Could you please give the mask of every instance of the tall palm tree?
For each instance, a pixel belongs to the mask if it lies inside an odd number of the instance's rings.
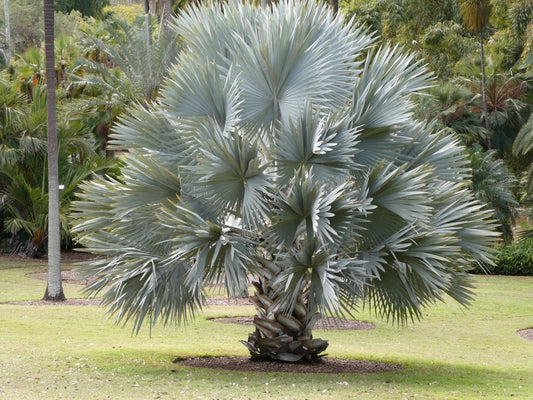
[[[4,18],[5,32],[6,48],[4,52],[5,65],[8,65],[11,57],[11,36],[10,21],[9,6],[9,2],[8,0],[4,0]]]
[[[463,0],[461,4],[461,15],[464,25],[478,35],[479,39],[480,49],[482,88],[483,112],[488,141],[488,148],[491,149],[490,128],[488,117],[488,112],[486,90],[485,62],[484,45],[484,31],[488,24],[491,11],[491,7],[490,0]]]
[[[54,51],[54,0],[44,0],[45,55],[46,59],[47,93],[47,126],[48,148],[48,277],[46,290],[44,296],[44,300],[62,301],[66,299],[63,291],[61,275],[61,245],[59,207],[58,150],[56,112],[55,62]]]
[[[173,10],[173,1],[171,0],[160,0],[160,17],[161,21],[162,29],[165,30],[167,29],[169,24],[171,21]]]
[[[429,75],[413,58],[389,47],[370,49],[374,39],[352,23],[345,25],[343,15],[334,16],[326,4],[288,0],[265,9],[236,3],[191,9],[174,24],[186,43],[186,50],[163,91],[159,104],[151,108],[137,107],[118,125],[112,143],[116,149],[128,148],[122,180],[101,179],[85,185],[80,201],[76,203],[78,239],[92,252],[107,256],[87,266],[87,273],[96,279],[87,288],[88,293],[104,292],[104,301],[121,321],[133,320],[136,331],[146,317],[152,322],[181,322],[193,316],[202,305],[204,285],[223,280],[229,295],[238,294],[242,277],[253,274],[256,293],[251,299],[256,306],[255,329],[244,342],[253,358],[295,362],[319,358],[329,343],[312,336],[313,327],[319,316],[347,317],[358,303],[373,307],[379,315],[399,323],[422,317],[422,308],[448,295],[465,306],[472,296],[466,271],[474,260],[489,262],[494,235],[488,214],[467,189],[469,175],[468,160],[456,139],[412,119],[411,95],[430,85]]]
[[[338,11],[339,5],[339,1],[337,0],[330,0],[329,3],[330,7],[332,10],[335,15]]]

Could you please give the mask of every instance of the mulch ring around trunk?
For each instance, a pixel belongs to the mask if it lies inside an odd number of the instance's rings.
[[[532,328],[528,328],[517,331],[517,334],[523,338],[527,340],[533,341],[533,326]]]
[[[325,318],[317,321],[313,329],[340,330],[368,330],[375,329],[376,326],[372,323],[364,321],[354,320],[346,320],[334,318]],[[245,316],[239,316],[235,317],[213,318],[210,321],[216,322],[249,325],[253,325],[253,317]]]
[[[248,357],[240,357],[229,356],[225,357],[210,357],[178,358],[173,361],[176,365],[180,365],[189,367],[213,369],[249,372],[283,372],[303,374],[339,374],[343,373],[364,374],[399,371],[404,369],[401,365],[367,360],[352,360],[329,358],[324,358],[318,362],[310,363],[286,363],[271,361],[253,361]],[[175,368],[172,372],[178,372]]]

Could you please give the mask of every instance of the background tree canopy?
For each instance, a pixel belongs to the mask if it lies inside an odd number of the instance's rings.
[[[110,0],[89,0],[91,1],[83,0],[55,0],[55,7],[56,11],[62,12],[67,14],[74,10],[80,11],[83,16],[101,17],[103,12],[103,8],[110,5]]]

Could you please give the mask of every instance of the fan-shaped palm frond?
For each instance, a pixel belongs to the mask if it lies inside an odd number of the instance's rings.
[[[280,179],[290,178],[294,172],[302,168],[309,173],[312,169],[314,178],[325,184],[329,182],[334,186],[340,182],[344,182],[353,171],[346,170],[346,165],[355,170],[359,167],[354,161],[358,151],[356,129],[348,126],[344,119],[332,115],[324,116],[314,111],[312,104],[306,104],[299,116],[281,125],[275,136],[275,145],[272,158],[276,165],[276,169]]]
[[[533,149],[533,112],[524,125],[523,125],[513,143],[513,153],[516,155],[523,155],[529,152]]]
[[[151,109],[135,108],[117,127],[112,145],[132,150],[125,158],[124,177],[119,181],[99,180],[85,186],[77,206],[79,239],[91,251],[108,256],[106,261],[93,262],[87,269],[97,280],[86,289],[91,293],[106,289],[105,299],[119,320],[133,319],[136,330],[144,317],[178,322],[201,303],[203,285],[224,279],[228,294],[238,293],[246,274],[255,275],[256,330],[245,344],[253,357],[287,361],[314,360],[327,346],[327,342],[312,338],[312,329],[319,315],[347,316],[359,303],[370,305],[381,315],[398,322],[420,317],[424,307],[449,295],[465,306],[471,297],[466,271],[475,259],[490,263],[491,246],[495,236],[489,214],[467,189],[469,179],[468,158],[455,139],[435,130],[435,125],[414,122],[410,97],[433,83],[424,68],[396,48],[367,49],[374,39],[363,30],[332,15],[324,5],[288,0],[266,10],[240,4],[196,8],[178,18],[174,28],[184,36],[185,52],[163,90],[160,105]]]
[[[163,80],[167,76],[170,65],[176,62],[179,52],[178,37],[176,33],[167,30],[163,32],[159,26],[158,35],[153,33],[158,29],[154,24],[155,19],[150,13],[137,18],[135,24],[131,25],[126,20],[114,19],[103,26],[107,35],[105,41],[95,37],[89,37],[90,46],[105,55],[111,66],[94,61],[79,58],[76,69],[81,73],[77,80],[80,85],[91,85],[99,87],[106,91],[122,96],[125,102],[137,101],[143,103],[149,103],[155,99]],[[88,73],[93,73],[87,77],[82,77]]]
[[[472,189],[476,197],[494,211],[495,217],[500,224],[502,233],[507,241],[512,240],[512,231],[511,226],[517,213],[518,203],[513,193],[513,190],[517,184],[517,179],[513,174],[506,166],[503,160],[496,158],[495,150],[483,153],[479,148],[474,148],[471,154],[471,163],[473,172],[472,179]]]

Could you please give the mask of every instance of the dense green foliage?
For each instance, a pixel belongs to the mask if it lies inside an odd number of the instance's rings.
[[[43,9],[43,0],[9,0],[11,48],[14,52],[11,62],[16,62],[17,58],[30,49],[40,48],[43,44],[44,40]],[[63,34],[78,38],[77,26],[85,23],[80,12],[74,10],[69,13],[55,12],[55,36],[57,37]],[[4,15],[0,11],[0,28],[3,32],[4,24]],[[0,31],[0,46],[4,45],[5,37]],[[88,1],[88,4],[93,3]]]
[[[400,45],[415,52],[437,76],[439,84],[426,92],[431,96],[418,100],[417,117],[422,120],[435,119],[439,125],[447,128],[449,133],[458,134],[466,146],[479,145],[483,151],[497,150],[491,155],[483,155],[484,159],[493,158],[503,160],[497,167],[500,172],[487,168],[473,172],[477,180],[483,174],[501,175],[507,173],[501,168],[506,168],[519,179],[506,180],[517,182],[514,186],[505,185],[507,194],[517,194],[529,190],[518,186],[518,182],[526,182],[522,175],[528,173],[532,177],[532,149],[533,93],[532,82],[533,4],[531,0],[436,1],[376,0],[371,1],[351,0],[340,3],[349,18],[354,17],[373,31],[381,34],[384,41]],[[517,201],[511,196],[505,195],[491,205],[499,216],[516,214]],[[507,242],[513,239],[509,225],[513,219],[499,219]],[[473,158],[472,169],[484,165]],[[474,157],[480,157],[479,148],[470,154]],[[485,197],[480,191],[478,198]],[[475,192],[478,186],[474,184]]]
[[[481,273],[487,272],[494,275],[510,275],[533,276],[533,238],[525,238],[508,245],[504,247],[500,247],[495,258],[495,265],[483,267],[485,269],[476,268],[476,272]]]
[[[1,74],[0,79],[0,123],[2,129],[0,135],[0,194],[2,198],[0,205],[2,231],[0,238],[1,247],[5,250],[18,252],[30,256],[42,255],[46,250],[48,193],[47,182],[46,86],[44,80],[37,80],[35,86],[31,87],[31,102],[26,95],[20,93],[7,74]],[[60,104],[58,112],[59,160],[59,177],[64,189],[60,191],[61,231],[64,245],[68,248],[72,246],[69,222],[70,204],[81,181],[91,177],[93,173],[111,166],[97,151],[95,141],[81,115],[75,109]]]
[[[152,101],[170,65],[176,58],[179,48],[176,36],[160,35],[157,21],[147,16],[139,16],[132,27],[122,20],[109,19],[105,24],[84,18],[75,13],[67,16],[57,12],[59,28],[72,31],[70,35],[57,35],[55,40],[57,93],[58,102],[57,117],[60,146],[60,181],[64,188],[61,192],[61,231],[64,247],[71,248],[73,243],[70,231],[70,203],[74,198],[79,183],[99,173],[116,174],[116,161],[104,158],[108,132],[112,124],[129,103],[136,101]],[[0,125],[2,129],[0,136],[0,191],[2,198],[0,209],[0,247],[5,251],[22,253],[28,256],[42,255],[46,251],[47,233],[47,185],[46,82],[44,68],[44,54],[41,48],[31,47],[14,57],[8,70],[1,73],[0,80]],[[43,22],[40,15],[36,20]]]
[[[472,182],[471,186],[476,198],[484,204],[490,209],[494,211],[494,216],[497,220],[505,242],[511,242],[513,237],[512,228],[517,213],[516,208],[518,204],[513,193],[513,190],[517,183],[516,179],[512,172],[506,166],[503,160],[496,157],[496,151],[482,152],[480,145],[473,146],[470,154],[472,173]]]
[[[416,0],[341,0],[341,8],[347,13],[347,17],[355,16],[372,31],[381,35],[384,40],[400,44],[410,49],[416,50],[438,76],[443,79],[450,79],[458,75],[457,65],[477,54],[478,48],[476,34],[464,26],[460,5],[474,3],[467,0],[462,1]],[[484,33],[487,44],[487,56],[492,57],[498,55],[505,59],[505,68],[510,68],[521,58],[526,57],[530,53],[533,40],[533,25],[532,21],[533,7],[531,0],[513,0],[509,1],[499,0],[483,1],[482,3],[488,6],[489,20],[482,20],[489,24]]]
[[[89,0],[91,1],[83,0],[55,0],[55,10],[67,14],[75,10],[81,12],[82,16],[101,17],[103,12],[104,7],[109,6],[111,1],[107,0]]]

